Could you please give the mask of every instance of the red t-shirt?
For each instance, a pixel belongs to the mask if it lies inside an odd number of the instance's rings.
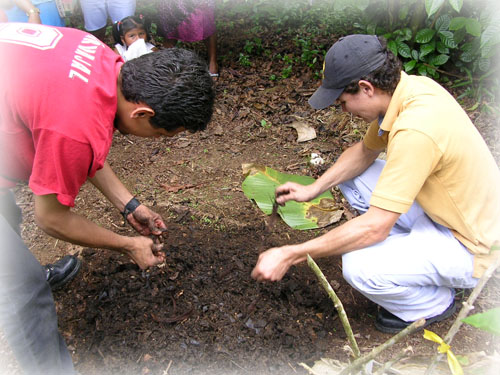
[[[102,167],[111,146],[114,120],[117,107],[117,79],[123,60],[95,37],[79,30],[24,23],[0,23],[0,188],[11,187],[18,181],[29,181],[29,185],[35,195],[55,194],[62,205],[72,206],[82,184]]]

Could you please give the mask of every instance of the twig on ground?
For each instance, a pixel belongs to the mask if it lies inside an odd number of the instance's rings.
[[[316,275],[321,284],[334,304],[339,316],[348,339],[355,358],[359,358],[361,354],[355,338],[346,313],[340,300],[329,283],[324,275],[321,270],[314,261],[308,254],[307,256],[307,262],[309,266],[313,271]]]
[[[462,320],[467,317],[470,311],[474,308],[473,304],[485,286],[487,282],[491,277],[495,271],[500,265],[500,256],[498,256],[495,261],[485,272],[479,280],[466,302],[463,303],[463,306],[456,318],[453,324],[446,335],[443,340],[446,344],[451,345],[451,342],[463,323]],[[442,358],[444,354],[436,354],[433,358],[424,375],[431,375],[435,368],[437,364]]]
[[[360,358],[358,358],[355,360],[347,367],[338,374],[340,375],[346,375],[351,373],[357,370],[362,366],[368,362],[373,359],[378,355],[384,350],[395,344],[425,324],[425,319],[421,319],[414,322],[403,330],[398,333],[382,344],[375,348],[369,353]]]
[[[389,371],[391,371],[395,373],[400,373],[400,372],[390,368],[392,367],[392,366],[403,358],[407,356],[408,352],[412,352],[412,348],[411,347],[407,347],[399,353],[396,357],[391,360],[387,362],[374,373],[374,375],[382,375]]]

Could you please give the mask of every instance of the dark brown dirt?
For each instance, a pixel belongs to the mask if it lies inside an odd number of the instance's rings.
[[[333,110],[313,111],[306,101],[318,84],[307,67],[297,65],[291,78],[274,81],[267,79],[272,74],[279,75],[283,67],[265,56],[251,56],[251,67],[243,67],[237,61],[238,53],[250,34],[248,22],[240,19],[236,25],[219,28],[219,49],[222,76],[217,83],[217,102],[213,121],[206,132],[159,140],[140,139],[117,134],[108,159],[117,174],[140,200],[162,214],[168,225],[167,263],[144,273],[122,255],[103,250],[82,248],[49,238],[35,226],[32,215],[30,191],[20,186],[16,196],[25,213],[23,236],[41,263],[50,262],[67,253],[79,253],[83,266],[77,278],[63,290],[55,293],[60,328],[72,353],[79,374],[306,374],[299,362],[310,364],[324,356],[347,362],[350,357],[345,334],[332,304],[306,264],[293,267],[281,282],[258,284],[249,277],[259,252],[267,248],[309,239],[331,228],[303,232],[291,230],[281,220],[268,229],[265,216],[241,191],[241,163],[256,162],[284,172],[317,176],[325,168],[308,166],[307,160],[311,152],[318,152],[330,165],[343,150],[361,137],[365,124]],[[373,328],[376,306],[347,285],[342,276],[340,258],[318,259],[319,265],[343,302],[362,352],[367,352],[390,337]],[[123,234],[133,235],[131,228],[124,225],[120,214],[88,183],[82,189],[74,209],[105,227]],[[462,328],[452,345],[457,354],[481,351],[491,354],[498,342],[491,336],[467,326]],[[387,358],[411,345],[416,356],[435,353],[435,345],[415,334],[384,353],[381,358]],[[498,123],[490,116],[470,113],[497,157]],[[306,143],[297,143],[295,129],[286,126],[297,119],[315,127],[318,137]],[[498,298],[498,277],[493,279],[476,306],[478,310],[494,306]],[[433,330],[443,337],[453,321],[449,320],[432,326]],[[283,50],[294,48],[293,42],[279,35],[279,46]],[[17,373],[14,366],[8,366],[7,374]],[[343,221],[353,215],[348,209]],[[271,126],[261,126],[263,118]],[[339,205],[344,203],[336,192]],[[278,41],[277,35],[267,42]]]

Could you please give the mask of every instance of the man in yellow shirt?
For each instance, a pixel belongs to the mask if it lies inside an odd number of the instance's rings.
[[[463,109],[445,89],[427,77],[410,76],[401,71],[401,64],[387,48],[383,39],[372,35],[352,35],[339,39],[325,56],[324,81],[308,102],[316,109],[322,109],[337,102],[343,109],[371,123],[363,140],[346,150],[333,165],[310,186],[288,183],[276,188],[277,203],[282,204],[289,200],[308,201],[337,185],[348,201],[361,215],[319,237],[304,243],[269,249],[260,255],[251,276],[258,280],[279,281],[291,266],[305,260],[307,253],[314,258],[342,254],[344,277],[351,285],[380,306],[375,325],[381,331],[391,333],[398,332],[417,319],[425,318],[428,324],[450,317],[455,310],[454,288],[472,288],[492,260],[491,246],[500,240],[500,172],[487,146]],[[384,149],[387,153],[386,161],[376,159]]]

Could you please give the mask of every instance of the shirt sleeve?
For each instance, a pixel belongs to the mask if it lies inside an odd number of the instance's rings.
[[[405,129],[398,131],[390,140],[387,152],[387,161],[371,197],[370,204],[376,207],[399,213],[406,213],[413,203],[427,179],[433,172],[438,164],[442,155],[436,144],[426,135],[418,131]]]
[[[29,181],[29,185],[35,195],[39,195],[56,194],[59,202],[64,205],[73,207],[75,199],[81,187],[88,177],[89,172],[92,168],[93,157],[93,153],[89,144],[75,140],[56,132],[48,130],[41,130],[34,134],[35,150],[35,154],[31,176]]]
[[[363,139],[365,146],[369,149],[377,151],[385,149],[387,145],[387,132],[385,132],[380,136],[378,135],[379,129],[379,125],[377,120],[371,123]]]

